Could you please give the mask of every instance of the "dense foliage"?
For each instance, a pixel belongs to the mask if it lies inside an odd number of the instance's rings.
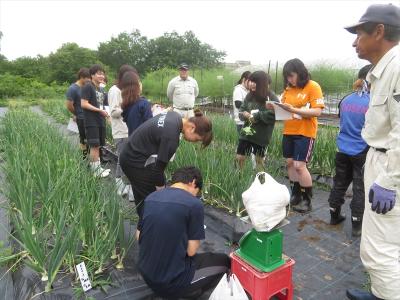
[[[112,184],[102,181],[91,174],[74,147],[60,135],[58,131],[33,112],[21,110],[11,110],[4,118],[2,122],[0,143],[2,150],[3,169],[5,174],[4,192],[9,200],[7,207],[12,225],[11,235],[15,254],[6,251],[0,252],[0,265],[11,261],[24,263],[40,274],[48,292],[52,289],[52,285],[60,273],[74,277],[74,266],[82,261],[85,262],[92,285],[95,286],[105,270],[112,265],[122,269],[122,261],[133,242],[132,233],[125,232],[124,221],[120,201]]]
[[[160,37],[149,39],[141,34],[137,29],[129,33],[123,32],[107,41],[101,42],[96,50],[81,47],[75,43],[66,43],[54,52],[45,57],[40,55],[36,57],[21,57],[9,62],[4,56],[0,55],[0,74],[8,73],[28,78],[33,78],[41,82],[48,84],[54,81],[60,84],[67,82],[72,83],[75,79],[75,75],[81,67],[88,67],[95,63],[102,63],[113,79],[115,73],[122,64],[132,64],[142,75],[148,72],[168,67],[175,68],[179,63],[184,62],[196,67],[211,68],[219,65],[225,56],[225,52],[216,50],[209,45],[200,41],[193,32],[189,31],[180,36],[177,32],[165,33]]]
[[[44,83],[32,78],[28,78],[17,75],[12,75],[8,73],[0,75],[0,99],[19,97],[30,98],[53,98],[65,92],[67,85],[58,85],[54,83],[48,85]]]

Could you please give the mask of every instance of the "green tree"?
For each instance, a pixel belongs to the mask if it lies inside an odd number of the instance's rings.
[[[7,59],[4,55],[0,54],[0,74],[3,74],[9,71],[9,63]]]
[[[112,70],[117,71],[122,64],[129,64],[135,67],[141,75],[146,71],[146,65],[148,42],[147,37],[141,36],[140,30],[135,30],[131,33],[123,32],[116,37],[112,37],[110,41],[100,43],[98,50],[98,56],[101,61],[110,66]]]
[[[80,47],[75,43],[66,43],[61,46],[55,53],[51,53],[48,57],[49,69],[49,79],[45,82],[57,81],[55,82],[62,83],[66,82],[73,83],[76,79],[76,75],[79,69],[83,67],[90,67],[91,65],[99,62],[96,51],[86,48]]]
[[[49,77],[49,72],[48,59],[40,55],[36,57],[20,57],[8,63],[8,72],[14,75],[18,75],[25,78],[33,78],[43,82],[47,81]]]
[[[226,55],[225,51],[218,51],[209,45],[200,41],[192,31],[188,31],[181,35],[174,31],[170,33],[164,33],[163,36],[150,40],[149,45],[148,63],[147,64],[151,70],[155,70],[166,67],[175,68],[181,62],[185,62],[194,67],[203,68],[210,68],[219,66]]]

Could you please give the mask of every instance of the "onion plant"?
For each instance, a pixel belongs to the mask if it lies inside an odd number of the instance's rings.
[[[169,164],[168,169],[171,174],[174,170],[184,165],[195,165],[201,169],[204,177],[203,197],[210,203],[224,208],[239,215],[243,208],[241,199],[241,195],[250,185],[256,172],[252,167],[250,159],[247,159],[243,170],[240,171],[235,165],[235,157],[238,140],[238,135],[234,121],[228,116],[224,116],[213,114],[207,115],[212,119],[213,125],[214,140],[210,146],[205,149],[201,149],[198,145],[194,145],[183,141],[178,149],[174,162]],[[337,129],[333,127],[320,126],[315,144],[313,156],[309,165],[311,172],[326,175],[333,175],[334,170],[336,146],[335,139],[337,133]],[[276,122],[272,137],[267,149],[265,164],[265,170],[275,178],[286,175],[284,170],[285,162],[282,153],[282,134],[283,126],[282,122]]]
[[[46,282],[46,291],[50,291],[53,283],[60,271],[72,272],[75,265],[83,260],[87,264],[88,273],[92,281],[109,265],[121,263],[132,242],[132,238],[126,238],[120,201],[111,184],[94,177],[82,160],[78,151],[61,136],[57,129],[50,126],[37,115],[29,111],[15,110],[8,113],[4,118],[1,133],[1,145],[4,150],[3,156],[4,162],[2,166],[6,177],[5,192],[9,201],[9,212],[13,230],[10,234],[14,242],[14,247],[22,261],[42,275],[42,280]],[[19,257],[15,254],[1,252],[0,262]],[[111,261],[110,257],[115,249],[119,249],[119,261]]]

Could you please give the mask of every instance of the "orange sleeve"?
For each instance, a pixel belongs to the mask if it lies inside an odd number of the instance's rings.
[[[323,108],[325,107],[324,102],[322,90],[319,84],[315,82],[311,82],[309,94],[309,100],[311,108]]]

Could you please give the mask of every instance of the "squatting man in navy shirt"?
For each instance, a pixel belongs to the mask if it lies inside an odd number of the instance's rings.
[[[157,295],[170,299],[182,297],[190,297],[197,298],[206,290],[216,285],[224,273],[230,269],[230,258],[224,253],[206,253],[196,254],[201,240],[205,239],[203,203],[197,197],[202,187],[202,176],[200,170],[194,167],[184,167],[179,169],[172,175],[171,186],[152,193],[145,199],[143,217],[141,224],[139,236],[139,270],[147,284]]]

